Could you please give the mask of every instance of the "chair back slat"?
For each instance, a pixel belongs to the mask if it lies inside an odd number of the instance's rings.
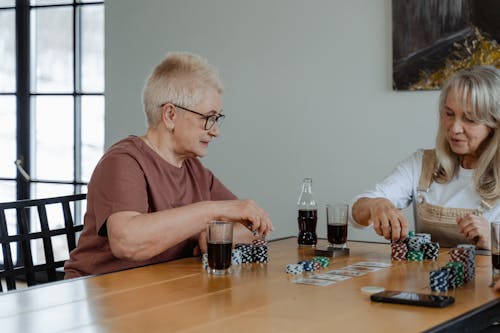
[[[45,205],[38,205],[37,208],[39,218],[41,227],[41,231],[42,235],[44,252],[47,263],[54,263],[54,255],[52,246],[52,242],[49,224],[47,216],[47,213]],[[47,270],[48,280],[53,281],[57,280],[56,271],[55,267],[48,267]]]
[[[64,214],[65,228],[67,232],[67,243],[69,251],[72,251],[76,246],[76,237],[74,229],[74,224],[68,201],[64,201],[63,203],[62,201],[63,210]]]
[[[7,272],[12,272],[14,268],[10,246],[10,242],[8,240],[9,237],[8,232],[5,213],[4,210],[0,210],[0,242],[2,246],[3,262],[3,270]],[[15,278],[9,275],[3,276],[6,280],[7,290],[15,289]],[[0,282],[0,291],[4,291],[3,290],[2,286]]]
[[[63,278],[64,274],[60,269],[64,266],[65,260],[55,260],[56,254],[53,247],[54,242],[51,237],[65,235],[68,251],[73,250],[76,246],[76,234],[83,230],[82,219],[78,219],[79,224],[75,224],[74,212],[81,212],[80,205],[86,198],[86,193],[66,196],[29,200],[21,200],[13,202],[0,203],[0,240],[3,257],[3,264],[0,260],[0,292],[4,291],[1,281],[3,279],[8,290],[16,289],[16,281],[23,278],[29,286],[41,283],[55,281]],[[45,263],[34,263],[32,244],[33,240],[41,241],[45,258]],[[47,205],[52,205],[49,209],[60,207],[61,216],[64,221],[63,226],[53,226],[52,217],[47,214]],[[8,221],[6,212],[15,210],[16,224],[16,234],[9,235]],[[11,250],[11,243],[17,250],[15,257]],[[31,219],[36,211],[39,219]],[[39,224],[39,229],[34,227],[37,220]],[[59,225],[63,224],[58,219]]]
[[[23,236],[21,243],[22,262],[21,264],[27,267],[32,267],[33,265],[31,246],[30,240],[24,237],[25,236],[29,235],[29,231],[30,227],[29,224],[29,220],[27,211],[30,210],[26,207],[20,207],[16,209],[17,213],[18,231],[19,235]],[[29,287],[36,284],[35,277],[34,273],[26,273],[26,281]]]

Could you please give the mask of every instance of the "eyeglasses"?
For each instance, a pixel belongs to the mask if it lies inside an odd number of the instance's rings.
[[[209,130],[213,127],[216,122],[219,128],[220,128],[225,118],[225,115],[221,114],[211,115],[206,115],[186,108],[175,104],[171,104],[176,107],[181,109],[198,115],[206,119],[204,127],[205,130]]]

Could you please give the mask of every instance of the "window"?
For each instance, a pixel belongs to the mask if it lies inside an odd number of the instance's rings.
[[[84,192],[93,170],[103,151],[104,141],[104,1],[66,0],[0,0],[0,53],[2,57],[0,64],[0,150],[2,154],[0,161],[0,201],[12,201],[17,199],[38,198]]]
[[[104,1],[72,0],[0,0],[0,137],[0,201],[12,201],[20,199],[39,198],[87,192],[86,185],[97,162],[102,155],[104,144]],[[57,256],[64,251],[55,244],[54,249]],[[15,216],[8,227],[16,228]],[[0,266],[3,261],[0,255]]]

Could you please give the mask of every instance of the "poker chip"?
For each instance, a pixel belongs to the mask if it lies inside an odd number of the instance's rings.
[[[285,272],[289,274],[297,275],[298,274],[302,274],[304,270],[303,265],[299,264],[287,264],[286,267]]]
[[[319,256],[321,257],[313,257],[313,259],[312,260],[320,263],[321,267],[328,267],[330,263],[330,259],[327,257],[323,257]]]
[[[424,239],[425,243],[431,242],[431,234],[427,233],[415,233],[413,237],[419,237]]]
[[[304,271],[309,272],[311,272],[315,270],[315,265],[312,263],[315,263],[311,260],[302,260],[304,261],[299,261],[298,264],[302,265]]]
[[[385,290],[383,287],[373,286],[365,286],[360,289],[362,293],[368,294],[372,294],[384,291]]]
[[[320,262],[316,261],[312,261],[313,269],[315,271],[321,269],[321,267],[322,267]]]
[[[267,241],[263,239],[256,239],[252,241],[252,244],[255,246],[263,245],[267,246],[268,245],[268,241]]]

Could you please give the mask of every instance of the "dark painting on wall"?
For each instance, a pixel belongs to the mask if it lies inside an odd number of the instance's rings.
[[[460,69],[481,65],[493,65],[500,68],[500,0],[392,0],[393,42],[393,89],[398,90],[432,90],[439,89],[450,74]]]

